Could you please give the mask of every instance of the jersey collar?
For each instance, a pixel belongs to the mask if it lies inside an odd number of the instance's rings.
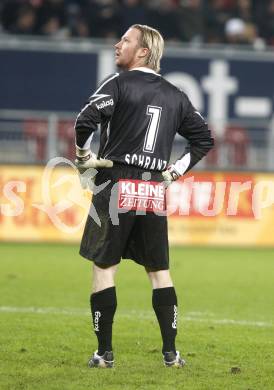
[[[135,67],[137,68],[133,68],[129,70],[132,71],[136,70],[148,73],[156,74],[155,75],[159,76],[161,75],[155,72],[155,71],[150,68],[144,67]]]

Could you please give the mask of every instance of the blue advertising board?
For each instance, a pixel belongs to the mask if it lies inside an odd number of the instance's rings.
[[[4,50],[0,52],[1,69],[0,74],[0,109],[24,109],[39,110],[76,111],[86,100],[96,83],[97,63],[97,55],[92,53],[76,53],[78,54],[40,51],[27,51]]]
[[[240,119],[244,118],[269,119],[272,114],[273,107],[274,87],[274,61],[262,61],[254,59],[250,59],[200,58],[183,58],[166,57],[163,61],[163,70],[166,78],[170,81],[181,87],[189,96],[198,109],[212,122],[221,127],[229,118]]]
[[[204,50],[193,52],[185,50],[172,50],[168,49],[163,59],[161,73],[169,80],[185,91],[189,96],[197,109],[213,123],[217,134],[228,118],[263,119],[270,119],[273,109],[274,85],[274,54],[252,53],[229,54],[218,51],[213,52]],[[0,77],[0,109],[24,109],[54,111],[73,111],[77,112],[102,78],[115,71],[113,60],[113,50],[109,47],[100,46],[96,49],[80,51],[74,50],[59,50],[58,45],[53,49],[49,50],[41,48],[35,50],[2,48],[0,44],[0,62],[1,66]]]

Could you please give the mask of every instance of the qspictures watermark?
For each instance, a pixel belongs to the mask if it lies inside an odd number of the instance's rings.
[[[144,205],[149,204],[149,211],[161,215],[168,215],[190,216],[197,215],[207,217],[215,217],[221,214],[231,217],[239,215],[239,207],[242,203],[248,211],[248,217],[257,220],[262,219],[264,210],[274,205],[274,180],[261,180],[257,182],[250,179],[243,181],[234,181],[195,180],[194,176],[183,178],[173,183],[167,191],[167,199],[165,211],[159,205],[163,204],[163,192],[161,185],[164,189],[167,185],[164,181],[158,185],[152,184],[150,172],[145,172],[142,178],[143,183],[122,183],[120,187],[124,188],[123,196],[119,198],[119,183],[111,184],[110,179],[99,185],[95,185],[94,180],[98,173],[97,169],[89,169],[80,177],[81,181],[87,183],[87,192],[99,195],[106,189],[110,190],[109,211],[109,217],[114,225],[119,224],[119,214],[132,210],[141,215],[147,214]],[[48,162],[42,173],[40,185],[42,203],[31,203],[31,207],[45,214],[56,228],[65,234],[73,234],[81,230],[85,222],[87,213],[83,213],[83,217],[78,223],[73,222],[69,224],[62,219],[62,213],[77,206],[89,211],[90,217],[101,227],[98,211],[85,195],[80,185],[79,174],[75,166],[70,160],[60,157],[56,157]],[[3,183],[2,194],[3,201],[0,206],[0,215],[11,218],[21,216],[25,211],[24,195],[28,189],[28,182],[21,180],[13,180]],[[71,168],[53,183],[53,175],[60,166]],[[67,190],[57,202],[53,198],[52,193],[57,194],[63,184],[66,184]],[[127,209],[118,207],[120,199],[120,205],[127,202]],[[155,200],[151,196],[155,194]]]

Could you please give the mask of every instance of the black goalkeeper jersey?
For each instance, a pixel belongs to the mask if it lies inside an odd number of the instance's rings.
[[[174,138],[177,132],[188,140],[188,145],[185,151],[182,151],[182,156],[189,152],[190,162],[187,170],[197,163],[210,149],[214,145],[207,125],[200,113],[193,107],[186,94],[159,75],[147,69],[147,71],[133,70],[115,74],[108,77],[91,97],[77,117],[75,126],[76,134],[76,145],[81,148],[86,148],[91,138],[92,133],[97,130],[98,124],[101,124],[100,146],[98,156],[117,162],[137,166],[148,170],[161,171],[165,170],[169,161]]]

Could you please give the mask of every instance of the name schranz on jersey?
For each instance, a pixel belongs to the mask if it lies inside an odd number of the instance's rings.
[[[100,104],[96,104],[97,109],[99,109],[99,110],[108,106],[113,106],[114,102],[112,98],[106,101],[102,101]]]
[[[162,171],[162,170],[166,169],[167,165],[167,161],[157,158],[148,156],[141,154],[126,154],[125,157],[125,161],[127,164],[137,166],[146,169]]]

